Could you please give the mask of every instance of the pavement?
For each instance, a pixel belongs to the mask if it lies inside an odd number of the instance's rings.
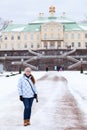
[[[8,99],[10,99],[6,101],[1,105],[4,105],[4,107],[0,108],[1,113],[0,122],[0,130],[26,130],[49,130],[87,130],[87,125],[84,120],[84,115],[80,108],[79,107],[77,102],[73,96],[70,92],[67,83],[68,85],[68,82],[66,78],[55,73],[47,72],[48,73],[36,81],[36,85],[38,89],[38,95],[39,93],[38,99],[39,97],[39,102],[37,103],[34,101],[31,118],[31,125],[25,128],[24,129],[23,122],[23,104],[19,101],[17,95],[18,97],[17,92],[11,93],[13,94],[8,95]],[[6,104],[4,103],[6,102]],[[7,113],[7,117],[6,115]],[[13,98],[10,98],[11,97]]]

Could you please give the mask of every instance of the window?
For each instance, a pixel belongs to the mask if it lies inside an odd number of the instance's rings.
[[[40,48],[40,46],[41,45],[37,44],[37,48]]]
[[[7,36],[6,35],[4,39],[7,40]]]
[[[44,40],[48,39],[47,38],[47,34],[44,34]]]
[[[65,46],[66,47],[68,47],[68,43],[66,41]]]
[[[73,41],[71,45],[72,45],[73,48],[74,46],[74,42]]]
[[[58,34],[58,41],[60,38],[60,34]]]
[[[65,39],[68,39],[68,34],[65,34]]]
[[[14,40],[14,36],[11,36],[11,40]]]
[[[34,39],[34,37],[32,33],[31,35],[31,39]]]
[[[20,40],[20,36],[18,36],[17,39]]]
[[[87,38],[87,34],[85,34],[85,38]]]
[[[25,43],[24,48],[27,48],[27,44],[26,45]]]
[[[47,43],[44,43],[44,48],[48,49],[47,48]]]
[[[50,43],[50,48],[54,48],[54,43]]]
[[[62,30],[61,29],[60,25],[58,28],[58,31]]]
[[[27,40],[27,35],[24,35],[24,40]]]
[[[32,43],[31,48],[33,48],[34,47]]]
[[[53,28],[51,28],[51,31],[53,31]]]
[[[54,35],[52,33],[51,35],[51,40],[55,39],[54,38]]]
[[[20,49],[20,43],[18,43],[18,49]]]
[[[61,47],[61,43],[58,43],[57,46],[57,48],[60,48]]]
[[[5,45],[5,49],[7,49],[7,42]]]
[[[81,47],[81,44],[82,43],[78,42],[78,47]]]
[[[85,46],[87,49],[87,42],[85,42]]]
[[[78,37],[79,40],[81,36],[79,32]]]
[[[72,33],[71,36],[72,39],[74,39],[74,33]]]
[[[14,44],[12,42],[12,46],[11,44],[12,49],[14,49]]]
[[[39,35],[37,35],[37,40],[39,40]]]

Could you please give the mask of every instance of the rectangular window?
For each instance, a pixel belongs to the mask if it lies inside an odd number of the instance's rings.
[[[81,36],[79,32],[78,34],[78,38],[79,40]]]
[[[11,36],[11,40],[14,40],[14,36]]]
[[[51,35],[51,40],[55,39],[54,38],[54,35],[52,33]]]
[[[17,39],[20,40],[20,36],[18,36]]]
[[[58,28],[58,32],[61,31],[61,27],[59,26]]]
[[[40,45],[38,43],[37,48],[40,48]]]
[[[65,39],[68,39],[68,34],[65,34]]]
[[[26,45],[25,43],[24,48],[27,48],[27,44]]]
[[[18,49],[20,49],[20,44],[18,42]]]
[[[67,41],[65,44],[65,47],[69,46],[68,45]]]
[[[61,43],[58,43],[57,46],[57,48],[60,48],[61,47]]]
[[[37,40],[39,40],[39,35],[37,35]]]
[[[87,49],[87,42],[85,42],[85,46]]]
[[[24,35],[24,40],[27,40],[27,35]]]
[[[5,49],[7,49],[7,42],[5,45]]]
[[[31,38],[33,41],[34,37],[33,34],[31,34]]]
[[[72,39],[74,39],[74,33],[72,33],[71,36]]]
[[[44,48],[48,49],[47,48],[47,43],[44,43]]]
[[[82,43],[78,42],[78,47],[81,47],[81,44]]]
[[[74,42],[72,42],[71,46],[74,47]]]
[[[32,43],[31,48],[33,48],[34,47]]]
[[[50,48],[54,48],[54,43],[50,43]]]
[[[12,42],[12,46],[11,44],[12,49],[14,49],[14,44]]]
[[[60,40],[60,34],[58,34],[58,40]]]
[[[85,38],[87,38],[87,34],[85,34]]]
[[[7,40],[7,36],[5,36],[4,40]]]
[[[53,28],[51,28],[51,32],[53,32]]]
[[[44,34],[44,40],[48,39],[47,38],[47,34]]]

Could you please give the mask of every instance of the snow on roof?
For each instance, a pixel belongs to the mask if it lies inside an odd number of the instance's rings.
[[[71,23],[69,24],[64,24],[65,30],[66,31],[77,31],[82,30],[84,29],[80,27],[78,23]]]
[[[54,22],[67,23],[73,23],[75,22],[66,17],[39,17],[34,21],[31,23],[47,23],[53,21]]]
[[[12,31],[16,31],[17,32],[18,31],[19,32],[24,30],[25,26],[24,27],[20,27],[12,29]]]
[[[16,24],[10,24],[12,25],[8,25],[8,27],[3,31],[5,32],[9,32],[14,31],[18,32],[23,31],[26,25]]]
[[[87,30],[87,26],[82,25],[78,25],[84,30]]]
[[[55,18],[51,17],[47,17],[49,18],[39,18],[35,21],[31,23],[23,25],[19,24],[13,24],[8,26],[4,31],[5,32],[22,32],[20,31],[25,32],[35,32],[40,31],[40,28],[42,24],[47,23],[53,22],[58,23],[60,23],[64,25],[65,32],[66,31],[82,31],[80,30],[84,31],[82,30],[87,30],[87,24],[83,24],[77,23],[73,21],[66,19],[68,18],[58,17],[60,18],[54,17]]]

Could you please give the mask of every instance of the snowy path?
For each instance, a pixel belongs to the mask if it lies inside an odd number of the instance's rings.
[[[87,130],[87,128],[84,123],[84,119],[83,114],[80,110],[77,105],[77,103],[74,98],[71,94],[68,88],[67,83],[68,82],[66,78],[59,75],[55,72],[48,72],[47,74],[38,80],[36,85],[38,86],[39,100],[39,101],[37,104],[34,100],[33,111],[32,109],[31,125],[26,127],[25,127],[21,124],[23,124],[22,118],[23,108],[22,101],[21,103],[18,99],[17,91],[15,91],[12,93],[11,93],[4,98],[4,103],[2,98],[0,101],[4,107],[0,107],[0,130],[41,130]],[[7,99],[9,100],[6,100]]]

